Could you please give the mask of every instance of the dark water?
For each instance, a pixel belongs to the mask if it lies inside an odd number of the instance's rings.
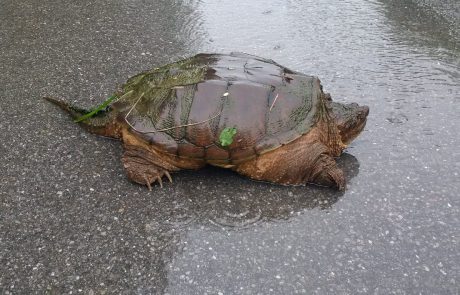
[[[90,293],[247,294],[458,294],[460,281],[459,211],[460,135],[460,21],[455,13],[458,3],[454,0],[434,5],[429,1],[366,1],[362,0],[288,1],[136,1],[63,3],[58,1],[4,2],[0,11],[0,47],[2,59],[0,94],[1,167],[0,292],[27,293],[46,290],[57,293]],[[184,172],[174,176],[175,183],[152,193],[127,181],[119,160],[121,149],[118,143],[85,134],[54,108],[38,99],[44,94],[60,96],[86,106],[99,102],[128,77],[142,70],[201,51],[241,51],[267,57],[296,70],[317,75],[336,101],[367,104],[371,109],[366,129],[338,161],[347,174],[348,186],[344,193],[316,187],[283,187],[249,181],[230,172],[210,168],[200,172]]]

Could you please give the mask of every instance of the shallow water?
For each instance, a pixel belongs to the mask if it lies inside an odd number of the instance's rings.
[[[248,209],[243,203],[236,206],[244,213],[239,218],[252,223],[254,217],[244,218],[248,211],[260,219],[250,227],[236,219],[227,220],[222,226],[232,228],[217,230],[204,225],[189,230],[185,239],[188,248],[175,257],[170,267],[167,290],[173,294],[186,287],[197,292],[204,290],[243,293],[315,293],[431,293],[458,293],[458,225],[458,199],[460,163],[458,122],[460,107],[460,37],[457,24],[452,24],[430,11],[422,9],[410,1],[333,1],[253,1],[236,6],[231,2],[203,1],[200,6],[204,31],[208,34],[203,49],[210,51],[239,50],[271,58],[295,70],[318,75],[327,89],[337,101],[353,101],[370,106],[371,111],[365,131],[346,151],[356,157],[359,172],[349,183],[347,191],[336,200],[333,192],[325,193],[329,205],[326,210],[307,210],[312,207],[290,202],[293,197],[313,199],[319,194],[315,189],[291,189],[295,193],[285,196],[283,204],[290,207],[291,216],[273,215],[268,218],[261,213],[278,207],[281,203],[271,202],[270,193],[262,193],[258,206]],[[205,270],[195,268],[200,264],[210,264]],[[184,271],[191,273],[184,278]]]
[[[40,4],[7,2],[0,18],[1,53],[4,58],[0,99],[2,172],[1,253],[0,290],[23,292],[46,289],[59,293],[80,292],[199,294],[354,294],[363,293],[386,294],[455,294],[459,292],[459,243],[460,137],[458,132],[460,105],[460,20],[446,16],[427,5],[420,6],[412,1],[327,0],[323,1],[244,1],[161,1],[156,3],[131,1],[66,4],[44,0]],[[200,172],[185,172],[175,175],[174,183],[152,193],[127,181],[119,160],[121,149],[118,143],[86,134],[53,107],[39,100],[42,95],[62,96],[86,106],[99,102],[127,77],[145,69],[201,51],[215,52],[242,51],[270,58],[294,70],[317,75],[334,100],[369,105],[370,113],[366,128],[338,161],[347,174],[348,186],[344,193],[317,187],[284,187],[250,181],[227,171],[210,168]]]

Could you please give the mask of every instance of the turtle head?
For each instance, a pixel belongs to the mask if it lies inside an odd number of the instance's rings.
[[[334,115],[338,128],[340,132],[342,142],[347,145],[358,136],[365,126],[369,112],[369,106],[359,106],[357,103],[345,104],[335,102],[331,102],[332,111]]]

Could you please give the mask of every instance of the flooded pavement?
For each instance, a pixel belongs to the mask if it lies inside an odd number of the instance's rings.
[[[460,138],[458,128],[460,121],[460,27],[455,0],[438,2],[340,0],[306,1],[257,0],[235,5],[235,1],[128,1],[68,2],[48,1],[3,1],[0,13],[0,54],[1,58],[0,85],[0,202],[0,293],[103,294],[308,294],[458,294],[460,282],[460,200]],[[250,181],[231,172],[213,168],[197,172],[182,172],[174,175],[174,183],[152,192],[127,180],[120,162],[121,148],[119,142],[87,134],[56,108],[40,99],[44,94],[62,97],[83,106],[92,106],[109,96],[116,86],[133,74],[200,51],[242,51],[270,58],[295,70],[318,75],[334,100],[368,105],[371,109],[366,129],[338,161],[347,174],[348,185],[345,193],[317,187],[285,187]]]

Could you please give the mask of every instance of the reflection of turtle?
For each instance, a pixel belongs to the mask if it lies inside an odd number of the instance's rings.
[[[318,78],[292,71],[270,60],[240,53],[233,53],[229,55],[211,54],[202,54],[137,75],[129,79],[122,89],[93,111],[82,110],[52,98],[46,98],[69,112],[82,125],[91,132],[121,139],[124,144],[123,162],[130,180],[149,186],[157,180],[161,186],[163,175],[171,180],[170,172],[182,169],[197,169],[209,164],[230,169],[254,179],[283,184],[298,184],[313,183],[344,188],[345,183],[343,172],[337,167],[334,159],[364,128],[369,107],[353,104],[346,105],[332,102],[329,95],[323,92]]]

